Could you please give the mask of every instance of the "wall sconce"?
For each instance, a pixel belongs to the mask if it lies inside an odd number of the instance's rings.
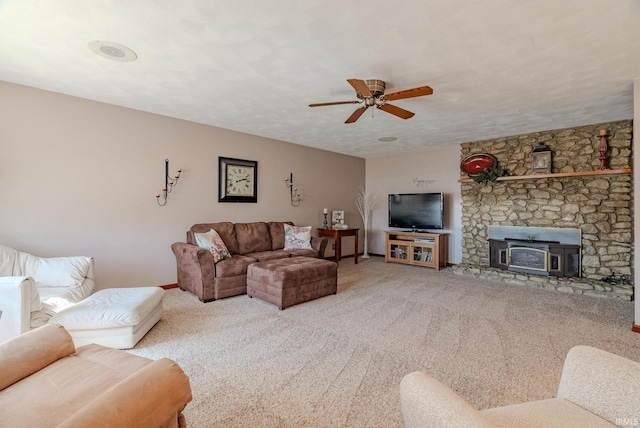
[[[160,203],[161,194],[157,194],[156,197],[158,205],[162,206],[166,205],[168,193],[170,193],[172,189],[177,183],[181,173],[183,169],[178,169],[176,174],[172,180],[169,176],[169,160],[165,158],[165,185],[162,189],[163,203]]]
[[[290,174],[290,178],[284,180],[287,187],[289,187],[290,191],[290,201],[291,205],[295,207],[299,206],[299,205],[301,201],[301,196],[297,188],[293,187],[293,177],[291,172]]]
[[[604,129],[599,131],[599,136],[600,140],[599,147],[599,152],[600,170],[604,170],[608,169],[606,164],[608,147],[607,142],[607,130]]]

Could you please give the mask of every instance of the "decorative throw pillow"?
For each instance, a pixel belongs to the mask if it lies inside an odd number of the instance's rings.
[[[303,227],[292,226],[287,224],[284,225],[285,233],[285,243],[284,250],[303,249],[312,249],[310,241],[311,239],[311,226]]]
[[[214,264],[224,259],[232,257],[231,256],[224,242],[217,232],[213,228],[209,232],[203,233],[195,233],[194,235],[196,243],[199,247],[209,250],[212,254],[214,259]]]

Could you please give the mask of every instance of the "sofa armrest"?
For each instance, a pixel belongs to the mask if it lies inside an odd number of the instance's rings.
[[[213,257],[210,251],[191,244],[176,242],[171,245],[172,250],[176,258],[177,270],[177,277],[178,285],[181,289],[189,291],[198,297],[202,301],[208,301],[214,298],[215,265]]]
[[[472,407],[447,386],[426,373],[417,371],[406,375],[402,380],[400,386],[400,397],[402,411],[406,428],[421,428],[425,427],[452,428],[462,427],[471,428],[486,428],[494,426],[477,410]]]
[[[324,237],[311,237],[311,245],[313,249],[313,250],[318,251],[319,255],[318,257],[322,259],[324,256],[325,250],[328,243],[328,239]]]
[[[31,300],[37,298],[39,305],[39,298],[33,278],[25,276],[12,276],[10,277],[0,277],[0,343],[17,336],[30,330],[30,322],[32,306]],[[36,306],[35,310],[40,309]]]
[[[172,360],[164,358],[152,362],[108,389],[60,424],[57,428],[68,427],[148,427],[174,426],[166,423],[174,418],[177,422],[179,414],[192,398],[189,380],[180,367]]]
[[[75,353],[75,347],[69,333],[60,325],[50,324],[30,331],[0,344],[0,391],[5,388],[29,376],[56,361]]]
[[[637,420],[640,416],[640,363],[605,351],[587,346],[575,346],[568,352],[564,365],[558,390],[558,398],[564,398],[615,424],[617,419]]]

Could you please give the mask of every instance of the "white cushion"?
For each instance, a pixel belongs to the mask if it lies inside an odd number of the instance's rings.
[[[102,328],[109,328],[138,325],[163,300],[164,290],[158,287],[137,287],[135,288],[114,288],[100,290],[78,303],[59,312],[52,317],[49,322],[63,325],[67,330],[76,330]]]
[[[41,309],[31,313],[31,328],[35,328],[46,324],[53,315],[81,301],[90,295],[94,288],[94,283],[91,279],[86,279],[81,287],[43,287],[38,289],[39,297],[41,301]]]
[[[29,276],[27,275],[23,274],[17,263],[18,256],[18,252],[11,248],[0,244],[0,277],[19,276]]]
[[[35,280],[39,288],[44,287],[80,287],[87,275],[91,261],[91,257],[80,256],[70,257],[46,258],[32,256],[27,258],[25,268]]]

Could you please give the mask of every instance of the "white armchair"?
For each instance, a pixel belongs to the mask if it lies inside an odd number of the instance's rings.
[[[66,308],[79,302],[92,294],[95,288],[93,258],[84,256],[49,258],[39,257],[0,245],[0,343],[44,324],[55,314]]]
[[[479,411],[473,408],[447,386],[423,372],[413,372],[404,377],[400,385],[400,398],[406,428],[447,427],[472,427],[479,428],[502,427],[514,428],[521,427],[565,427],[637,427],[640,423],[640,363],[589,346],[576,346],[569,351],[565,361],[556,398],[511,405]]]

